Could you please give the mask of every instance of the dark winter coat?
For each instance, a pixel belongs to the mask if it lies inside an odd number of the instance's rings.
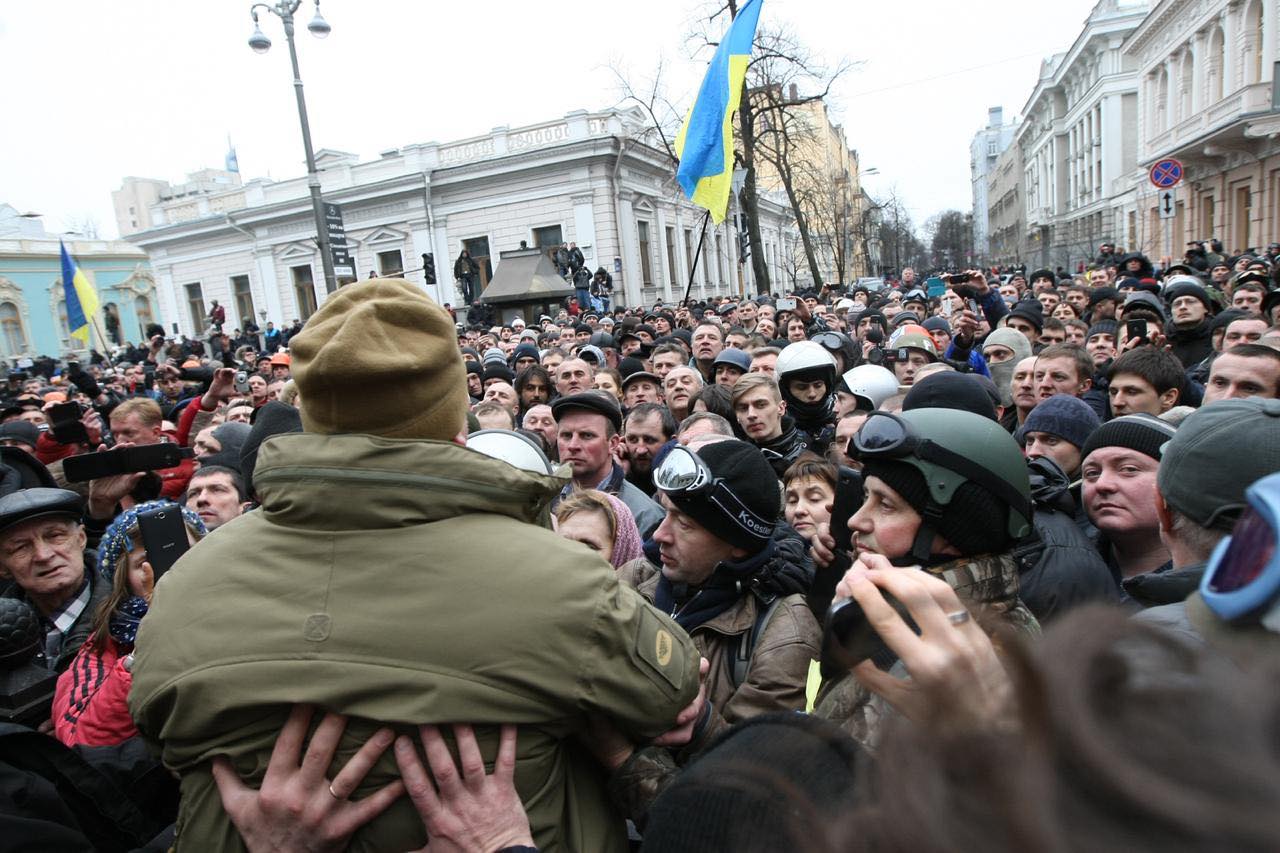
[[[1020,543],[1015,551],[1019,564],[1019,597],[1040,621],[1045,622],[1078,605],[1096,601],[1114,603],[1120,600],[1119,590],[1109,569],[1094,546],[1081,530],[1076,518],[1078,506],[1070,491],[1070,479],[1050,460],[1043,458],[1029,462],[1032,488],[1034,532]]]
[[[1171,351],[1187,371],[1213,353],[1212,343],[1211,320],[1205,319],[1191,328],[1180,328],[1170,323],[1166,330],[1166,336],[1171,347]]]

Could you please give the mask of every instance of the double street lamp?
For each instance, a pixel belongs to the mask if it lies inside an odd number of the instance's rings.
[[[278,17],[283,21],[293,72],[293,81],[301,127],[308,173],[308,181],[327,293],[336,291],[337,285],[322,198],[319,174],[316,166],[294,38],[294,14],[303,0],[279,0],[274,5],[262,2],[254,3],[250,9],[255,28],[247,43],[257,53],[262,54],[270,49],[272,42],[260,29],[257,9],[262,8]],[[319,11],[319,0],[315,0],[315,15],[306,27],[316,38],[326,38],[332,29]]]

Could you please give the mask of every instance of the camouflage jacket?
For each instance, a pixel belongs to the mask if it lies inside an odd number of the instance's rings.
[[[1018,565],[1010,554],[965,558],[928,568],[929,573],[946,580],[1000,649],[1000,639],[993,632],[1002,627],[1024,637],[1040,635],[1040,625],[1034,616],[1018,598]],[[814,710],[816,715],[837,723],[862,745],[874,749],[880,737],[883,719],[895,712],[884,700],[873,694],[852,676],[846,674],[840,678],[824,683],[819,692]],[[905,677],[905,668],[898,662],[890,672]]]

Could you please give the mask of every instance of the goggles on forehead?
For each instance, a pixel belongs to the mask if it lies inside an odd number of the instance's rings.
[[[1250,487],[1246,493],[1247,507],[1236,524],[1231,535],[1218,543],[1211,556],[1201,581],[1200,592],[1205,604],[1218,616],[1228,622],[1260,622],[1272,631],[1280,632],[1280,609],[1275,608],[1280,595],[1280,556],[1275,549],[1280,528],[1280,474],[1272,474]]]
[[[691,501],[701,501],[715,505],[749,535],[766,542],[772,537],[775,521],[761,517],[745,505],[721,478],[716,477],[696,453],[683,446],[675,446],[667,455],[653,475],[655,486],[663,492],[679,507]]]

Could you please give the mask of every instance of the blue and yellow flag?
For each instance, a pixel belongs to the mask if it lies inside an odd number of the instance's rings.
[[[676,178],[686,194],[693,202],[709,211],[715,223],[720,223],[725,217],[732,182],[733,164],[733,143],[732,120],[741,96],[758,21],[762,0],[749,0],[738,12],[717,48],[689,114],[675,141],[676,152],[680,159]]]
[[[99,306],[96,294],[84,273],[78,267],[71,258],[64,244],[60,240],[62,279],[67,310],[67,318],[71,336],[77,338],[88,346],[90,336],[90,323]]]

